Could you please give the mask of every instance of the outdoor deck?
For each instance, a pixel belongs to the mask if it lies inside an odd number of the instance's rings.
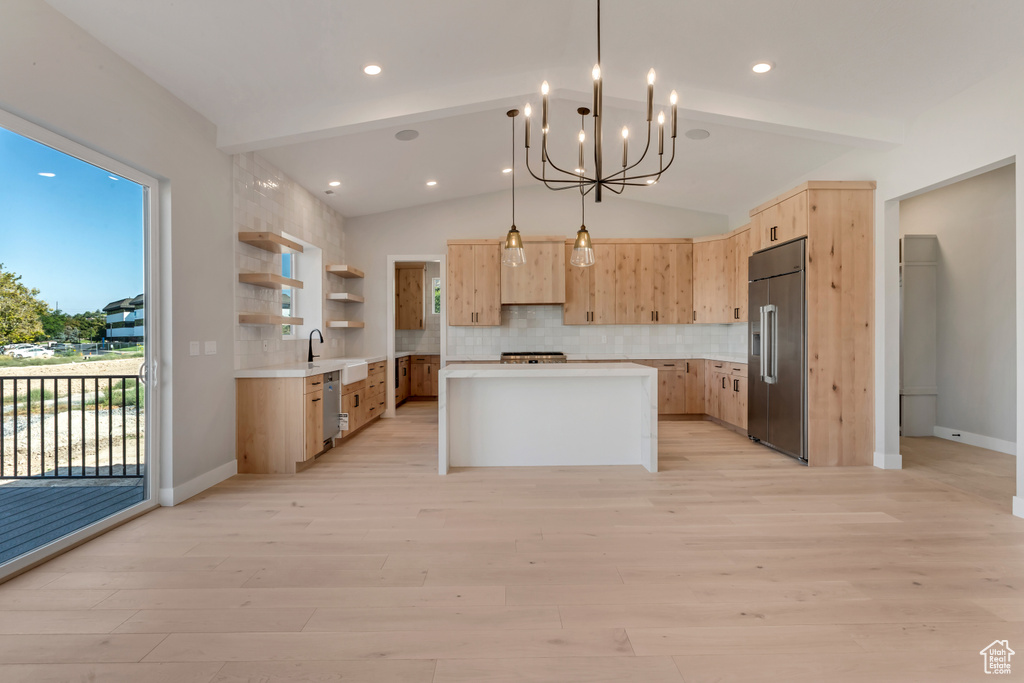
[[[125,485],[71,483],[63,482],[59,485],[29,486],[10,484],[0,486],[0,564],[91,524],[143,500],[145,490],[139,479],[128,480]]]

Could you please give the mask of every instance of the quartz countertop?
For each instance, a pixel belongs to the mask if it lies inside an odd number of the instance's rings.
[[[567,361],[606,361],[617,360],[624,361],[647,360],[696,360],[700,359],[733,363],[748,363],[747,354],[711,353],[684,354],[678,353],[615,354],[583,353],[585,354],[567,354]],[[500,360],[500,355],[483,355],[448,356],[445,361],[470,362],[495,362]]]
[[[586,365],[562,363],[527,364],[463,364],[442,368],[439,376],[443,378],[471,378],[475,377],[500,378],[529,376],[530,377],[577,377],[596,376],[600,377],[619,376],[655,376],[657,369],[629,362],[621,363],[603,363],[599,365]]]
[[[347,366],[362,363],[373,363],[386,360],[385,355],[361,358],[316,358],[313,364],[304,362],[235,371],[235,378],[288,378],[297,377],[302,378],[330,372],[340,371]]]

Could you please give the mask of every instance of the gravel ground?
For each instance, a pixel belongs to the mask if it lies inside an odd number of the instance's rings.
[[[8,367],[0,368],[0,381],[7,377],[32,377],[31,385],[33,389],[39,389],[41,382],[33,378],[73,377],[87,375],[101,375],[136,376],[143,362],[143,358],[127,358],[115,360],[72,363],[54,365],[32,366],[17,368]],[[83,380],[71,379],[71,395],[83,393]],[[57,398],[68,395],[68,381],[57,381]],[[13,394],[13,381],[3,380],[5,397]],[[94,390],[94,381],[84,379],[84,393],[91,394]],[[21,380],[17,382],[19,394],[26,394],[29,381]],[[41,380],[46,390],[53,392],[53,379]],[[100,380],[100,391],[105,393],[106,381]]]

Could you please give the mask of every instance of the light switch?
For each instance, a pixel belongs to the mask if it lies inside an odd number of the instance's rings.
[[[205,355],[215,355],[217,352],[217,346],[216,341],[205,341]]]
[[[198,341],[190,341],[189,346],[189,356],[196,356],[200,355],[200,345]]]

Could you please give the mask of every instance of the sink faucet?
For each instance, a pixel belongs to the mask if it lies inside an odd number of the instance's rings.
[[[319,356],[313,354],[312,338],[314,331],[319,337],[320,343],[322,344],[324,340],[323,339],[322,334],[319,329],[313,329],[310,333],[309,338],[308,363],[312,364],[314,358],[319,357]]]

